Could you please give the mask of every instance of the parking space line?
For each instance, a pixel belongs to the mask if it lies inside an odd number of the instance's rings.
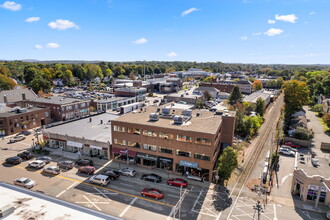
[[[60,197],[62,195],[68,190],[75,186],[77,183],[78,182],[74,182],[74,183],[61,192],[57,195],[56,194],[56,198]]]
[[[138,198],[137,197],[133,199],[130,203],[122,212],[119,216],[119,217],[123,217],[129,209],[134,203]]]
[[[135,198],[143,199],[143,200],[155,203],[162,205],[168,206],[169,207],[173,207],[173,205],[166,203],[161,202],[150,199],[145,198],[140,196],[138,196],[123,192],[107,188],[99,186],[82,181],[74,179],[71,178],[58,175],[56,175],[48,174],[54,176],[55,178],[59,178],[75,182],[89,186],[94,187],[116,193],[123,195],[129,196]],[[26,170],[25,169],[27,168],[20,166],[11,166],[13,167]],[[38,170],[34,172],[40,173],[43,171]]]
[[[175,197],[176,198],[180,198],[180,196],[170,194],[166,194],[166,196]]]
[[[273,204],[274,213],[274,217],[273,220],[278,220],[276,210],[276,206],[277,205]]]
[[[203,192],[203,189],[202,189],[199,194],[191,210],[192,211],[194,211],[196,205],[199,200],[199,199],[201,196]]]
[[[111,199],[107,197],[109,196],[106,195],[101,191],[95,187],[92,187],[97,191],[103,196],[106,198],[107,198],[108,201],[111,201]]]

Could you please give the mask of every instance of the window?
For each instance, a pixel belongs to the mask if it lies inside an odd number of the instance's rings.
[[[177,151],[177,155],[180,156],[187,157],[191,157],[191,152],[186,152],[178,150]]]
[[[161,147],[159,148],[160,150],[160,152],[168,154],[172,154],[173,153],[173,149]]]
[[[73,110],[72,109],[72,106],[66,106],[66,110],[69,111]]]
[[[194,156],[195,159],[206,160],[206,161],[210,161],[210,156],[209,156],[202,154],[195,153]]]
[[[86,105],[86,103],[81,103],[81,108],[84,108]]]
[[[114,143],[120,145],[126,145],[126,141],[124,140],[114,139]]]
[[[29,116],[27,114],[26,116],[26,120],[29,120]]]
[[[49,112],[47,110],[45,113],[46,118],[47,117],[49,117]]]
[[[136,142],[128,141],[128,144],[127,144],[129,147],[140,148],[140,144]]]
[[[125,132],[126,131],[125,127],[119,126],[114,125],[114,131],[121,132]]]
[[[128,128],[128,133],[130,133],[140,135],[140,129],[132,128]]]
[[[143,144],[143,149],[153,151],[157,151],[157,146],[153,145],[145,144]]]
[[[79,109],[79,105],[77,103],[75,106],[76,111],[77,110]]]
[[[153,137],[157,137],[157,133],[153,131],[147,130],[143,130],[143,135],[146,136]]]
[[[200,138],[196,138],[195,141],[196,144],[209,145],[211,145],[211,140],[210,139]]]
[[[174,136],[175,135],[171,134],[160,132],[159,134],[159,138],[168,139],[174,139]]]
[[[191,143],[192,142],[192,138],[189,136],[177,135],[177,141],[186,142],[190,142]]]

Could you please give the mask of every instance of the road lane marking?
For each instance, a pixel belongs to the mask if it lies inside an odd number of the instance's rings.
[[[179,198],[181,197],[176,195],[170,194],[166,194],[166,196],[175,197],[175,198]]]
[[[278,220],[276,210],[276,206],[277,205],[273,204],[274,213],[274,217],[273,220]]]
[[[58,175],[46,174],[52,176],[70,181],[79,183],[85,185],[98,188],[101,189],[111,192],[117,193],[123,195],[124,195],[135,198],[143,199],[143,200],[155,203],[162,205],[168,206],[169,207],[173,207],[173,205],[150,199],[144,198],[146,197],[138,196],[131,194],[115,190],[99,186],[82,181],[71,178]],[[27,168],[20,166],[10,166],[17,168],[26,170],[25,169]],[[43,171],[38,170],[34,172],[40,173]]]
[[[203,189],[202,189],[199,194],[191,210],[192,211],[194,211],[196,205],[199,200],[199,199],[201,196],[203,192]]]
[[[100,211],[102,210],[95,204],[93,204],[95,203],[90,200],[84,195],[83,196],[88,202],[89,200],[90,205],[91,204]]]
[[[289,176],[293,176],[293,174],[291,173],[287,175],[282,178],[280,186],[281,185],[282,185],[286,180]]]
[[[107,197],[109,196],[106,195],[101,191],[95,187],[92,187],[97,191],[103,196],[106,198],[107,198],[108,201],[111,201],[111,199]]]
[[[57,195],[56,194],[56,198],[60,197],[62,195],[67,191],[73,187],[78,183],[76,182],[74,182],[74,183],[61,192]]]
[[[94,172],[97,173],[109,164],[114,160],[112,159],[106,163],[98,169]]]
[[[138,198],[136,196],[130,203],[122,212],[119,216],[119,217],[123,217],[129,209],[134,203]]]

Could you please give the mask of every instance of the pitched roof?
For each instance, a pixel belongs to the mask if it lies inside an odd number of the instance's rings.
[[[0,94],[0,102],[3,103],[7,102],[8,103],[13,103],[21,101],[23,101],[23,94],[25,94],[25,99],[28,100],[35,99],[38,97],[32,90],[28,88],[25,88],[23,89],[5,90],[1,91]],[[6,101],[5,99],[6,96]]]

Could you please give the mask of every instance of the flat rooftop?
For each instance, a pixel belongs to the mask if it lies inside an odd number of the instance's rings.
[[[0,109],[0,117],[8,117],[16,115],[20,115],[21,114],[33,112],[39,110],[45,109],[46,108],[37,107],[21,108],[18,109],[23,109],[26,111],[24,112],[17,112],[15,109],[17,108],[10,108],[6,107],[8,108],[4,108],[2,112]]]
[[[110,98],[94,99],[93,102],[98,103],[107,103],[114,102],[122,100],[131,99],[135,97],[110,97]]]
[[[0,189],[1,193],[0,200],[1,207],[8,205],[11,205],[15,207],[15,211],[4,218],[8,220],[27,219],[67,219],[74,220],[91,219],[95,220],[100,219],[120,219],[115,217],[96,211],[61,200],[30,190],[0,182]]]
[[[89,140],[96,140],[102,142],[111,142],[111,122],[109,122],[119,117],[120,116],[109,113],[103,113],[98,115],[73,121],[49,128],[44,131],[44,134],[47,135],[47,132],[55,134],[57,133],[61,135],[75,136],[75,137],[88,139]],[[92,120],[90,123],[90,117]],[[101,124],[101,120],[104,122]]]
[[[30,101],[38,102],[41,103],[58,104],[69,104],[77,102],[89,101],[88,100],[78,99],[65,97],[59,96],[49,96],[51,97],[41,98],[41,97],[34,99],[30,99]]]
[[[323,154],[319,156],[318,155],[314,157],[314,160],[316,160],[318,165],[319,166],[315,167],[312,164],[312,155],[308,153],[298,153],[297,164],[297,166],[298,168],[303,170],[306,174],[310,176],[317,175],[323,176],[325,178],[330,178],[330,171],[329,167],[330,159],[330,154]],[[305,161],[306,162],[302,163],[300,161],[301,156],[299,155],[304,155]]]
[[[139,110],[135,112],[131,112],[121,116],[114,120],[120,122],[131,123],[132,125],[136,124],[157,127],[188,131],[192,131],[196,132],[203,133],[215,134],[221,124],[222,120],[222,116],[214,114],[213,112],[197,110],[192,110],[192,118],[182,124],[173,124],[174,120],[170,116],[178,115],[182,115],[183,109],[176,108],[170,107],[170,114],[165,118],[159,117],[159,121],[151,121],[149,118],[150,113],[157,113],[157,108],[161,114],[163,108],[154,106],[143,107],[142,111]],[[233,117],[235,117],[235,112],[228,112]],[[163,105],[162,107],[168,107],[172,105]],[[199,113],[199,116],[196,114]]]

